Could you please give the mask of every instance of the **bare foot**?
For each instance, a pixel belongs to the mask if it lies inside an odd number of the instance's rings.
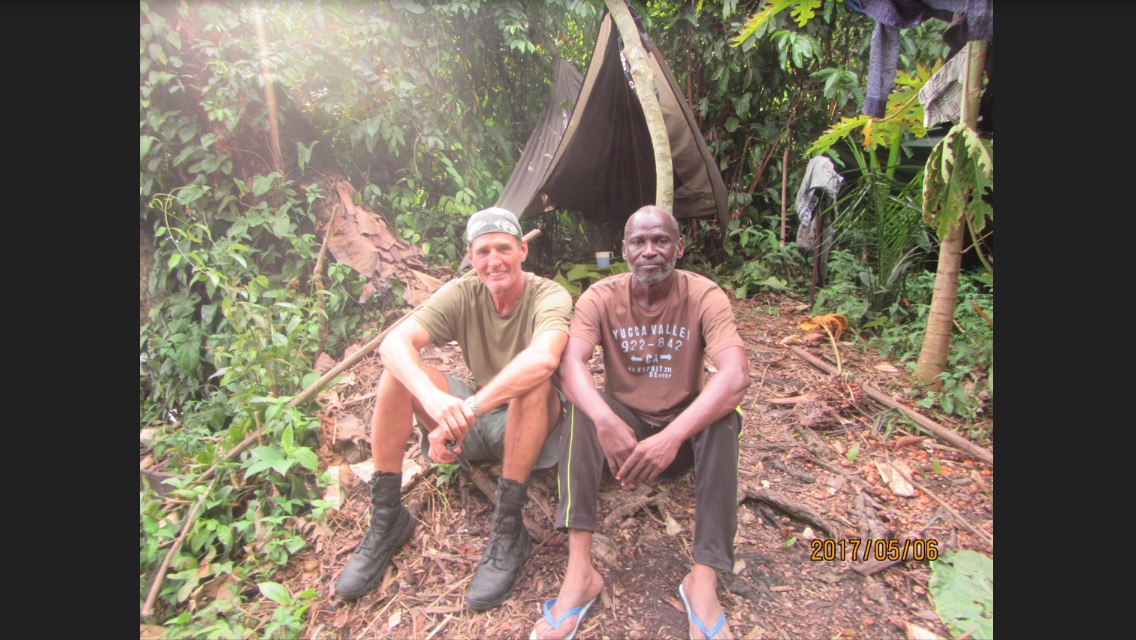
[[[591,573],[580,579],[566,577],[556,600],[551,606],[549,610],[554,620],[558,620],[565,612],[578,607],[582,607],[590,601],[598,597],[604,586],[604,581],[601,575],[593,568],[589,567]],[[548,620],[543,615],[535,626],[532,636],[541,640],[559,640],[566,637],[576,629],[578,615],[573,615],[561,621],[557,628],[553,629]]]
[[[703,565],[696,565],[682,580],[682,590],[689,606],[708,631],[713,631],[714,627],[723,616],[724,612],[717,598],[717,576],[713,568]],[[712,636],[713,640],[733,640],[734,636],[725,622],[722,627]],[[693,620],[689,620],[689,637],[700,640],[706,637]]]

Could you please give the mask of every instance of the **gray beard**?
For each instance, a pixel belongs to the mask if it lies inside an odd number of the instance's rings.
[[[677,253],[663,268],[657,271],[654,275],[648,276],[642,275],[638,269],[632,268],[633,276],[644,286],[648,288],[652,288],[660,284],[666,280],[673,271],[677,261]]]

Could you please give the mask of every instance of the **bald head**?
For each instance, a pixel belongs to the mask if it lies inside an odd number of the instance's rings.
[[[663,220],[665,225],[674,232],[676,239],[679,235],[679,229],[677,221],[671,213],[655,205],[646,205],[633,212],[625,224],[624,235],[626,237],[634,223],[639,219],[649,216],[657,216]]]

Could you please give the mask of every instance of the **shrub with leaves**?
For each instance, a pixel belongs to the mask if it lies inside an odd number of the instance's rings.
[[[956,636],[980,639],[992,639],[994,630],[993,607],[994,586],[993,581],[993,559],[970,549],[956,552],[946,552],[930,563],[931,575],[928,584],[939,618]]]

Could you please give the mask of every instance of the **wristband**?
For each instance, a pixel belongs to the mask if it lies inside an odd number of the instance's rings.
[[[470,395],[465,401],[474,414],[476,418],[480,418],[484,416],[484,413],[480,409],[478,405],[477,400],[475,395]]]

